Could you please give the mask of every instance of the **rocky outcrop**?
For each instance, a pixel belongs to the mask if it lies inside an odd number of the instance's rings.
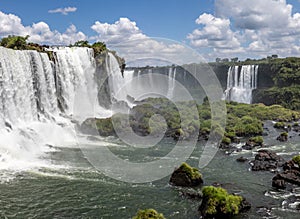
[[[257,155],[255,156],[255,160],[251,161],[252,168],[250,168],[254,171],[265,171],[274,170],[278,168],[280,165],[281,167],[284,161],[283,158],[278,155],[274,152],[267,150],[259,150]]]
[[[277,174],[273,177],[272,182],[272,186],[279,189],[283,189],[286,188],[286,183],[288,183],[300,186],[300,169],[298,164],[297,163],[297,159],[294,159],[300,156],[296,156],[291,160],[283,164],[283,172]]]

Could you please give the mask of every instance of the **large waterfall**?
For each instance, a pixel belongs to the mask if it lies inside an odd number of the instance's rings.
[[[0,165],[0,169],[15,167],[26,168],[26,165],[31,165],[37,161],[41,166],[39,157],[47,150],[53,150],[53,146],[59,146],[76,145],[76,140],[73,121],[81,122],[85,119],[92,116],[103,117],[110,116],[112,112],[103,108],[98,104],[97,95],[98,90],[95,78],[96,71],[96,65],[92,49],[75,47],[71,48],[65,47],[51,49],[55,62],[51,61],[46,53],[40,53],[28,50],[20,51],[0,47],[0,161],[5,162]],[[109,54],[112,63],[109,68],[118,68],[116,72],[112,72],[113,78],[112,91],[118,90],[119,82],[121,82],[113,77],[122,77],[120,71],[116,58]]]
[[[101,57],[100,64],[96,62],[92,49],[81,47],[57,47],[48,49],[54,59],[50,60],[48,54],[26,50],[20,51],[0,47],[0,168],[6,168],[17,167],[24,168],[28,165],[34,165],[41,166],[41,161],[44,166],[44,159],[39,159],[47,150],[55,150],[56,146],[69,146],[74,147],[77,143],[75,129],[76,124],[81,122],[90,117],[109,117],[114,111],[110,109],[105,109],[102,105],[108,108],[109,104],[117,102],[122,106],[134,106],[134,101],[158,94],[172,98],[176,89],[176,66],[169,67],[163,75],[149,67],[144,73],[127,70],[121,75],[120,64],[114,54],[109,52]],[[101,98],[105,99],[105,104],[101,104]]]
[[[225,92],[226,99],[232,101],[234,101],[242,103],[246,103],[250,104],[252,101],[252,90],[257,88],[258,66],[259,65],[244,65],[242,66],[231,66],[228,71],[227,80],[227,88]]]

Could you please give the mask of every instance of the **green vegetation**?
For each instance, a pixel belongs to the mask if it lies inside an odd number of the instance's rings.
[[[254,136],[256,137],[252,137],[248,140],[252,142],[253,142],[257,145],[262,145],[264,141],[262,136]]]
[[[70,47],[85,47],[92,48],[94,51],[94,55],[96,58],[96,56],[101,54],[103,52],[107,50],[106,45],[104,42],[96,42],[92,44],[91,44],[87,41],[81,40],[76,42],[72,45],[71,43]]]
[[[26,37],[20,36],[10,35],[7,37],[2,38],[0,42],[0,46],[16,50],[35,50],[39,52],[46,52],[51,60],[54,60],[53,56],[51,51],[47,51],[44,49],[50,47],[48,46],[42,46],[38,44],[34,43],[27,43],[27,41],[29,37],[29,35],[25,36]],[[69,45],[71,47],[85,47],[92,48],[94,51],[94,55],[96,56],[107,50],[105,43],[101,42],[96,42],[92,44],[88,44],[90,42],[81,40],[82,41],[78,41],[73,44]],[[125,62],[126,61],[121,58],[120,59],[125,63]]]
[[[226,190],[220,187],[209,186],[205,186],[202,190],[203,194],[203,199],[206,200],[206,207],[203,209],[205,210],[204,214],[208,216],[221,215],[227,215],[225,216],[233,215],[237,215],[239,212],[240,207],[243,199],[241,196],[228,194]]]
[[[261,102],[265,103],[269,105],[274,104],[279,104],[287,108],[295,110],[300,110],[300,58],[292,57],[286,58],[280,58],[272,59],[268,61],[269,70],[267,70],[270,74],[275,86],[267,89],[262,89],[255,92],[255,98],[257,102]]]
[[[29,35],[25,36],[26,37],[10,35],[7,37],[2,38],[0,42],[0,46],[4,46],[3,47],[12,49],[17,50],[35,50],[39,52],[43,52],[47,53],[50,60],[54,61],[53,53],[52,51],[48,51],[44,48],[48,48],[48,46],[42,46],[38,44],[34,43],[27,43],[27,41],[29,37]]]
[[[300,168],[300,155],[296,155],[298,156],[294,156],[292,159],[292,161],[298,165]]]
[[[285,128],[286,124],[287,123],[281,122],[277,122],[274,124],[274,128],[282,129]]]
[[[143,210],[139,210],[136,216],[133,217],[133,219],[165,219],[165,216],[164,218],[163,214],[157,212],[156,210],[152,209],[147,209]]]
[[[191,179],[197,179],[202,178],[202,176],[197,168],[194,168],[189,165],[188,164],[184,162],[184,164],[183,162],[179,168],[181,170],[187,174]]]
[[[286,132],[282,132],[280,135],[280,136],[287,137],[288,137],[288,133]]]
[[[292,57],[288,57],[290,58],[279,59],[273,60],[271,63],[271,67],[276,73],[275,77],[273,79],[277,87],[287,87],[295,85],[299,85],[300,81],[300,58]]]
[[[188,139],[199,135],[205,140],[213,129],[213,136],[222,137],[222,132],[224,135],[222,142],[225,144],[230,144],[230,142],[235,141],[237,137],[252,137],[259,136],[251,139],[259,144],[262,142],[263,124],[264,120],[271,120],[278,121],[276,126],[281,127],[287,122],[291,122],[300,118],[300,112],[287,109],[279,105],[266,106],[262,104],[241,104],[233,102],[226,103],[227,109],[227,121],[225,129],[211,120],[209,104],[205,103],[201,105],[196,105],[197,108],[193,107],[196,103],[192,102],[178,102],[176,105],[167,99],[161,98],[148,98],[141,102],[131,110],[129,117],[129,124],[125,124],[121,122],[123,114],[114,115],[114,127],[109,119],[104,120],[99,119],[97,125],[100,133],[104,133],[105,136],[110,133],[114,136],[113,128],[117,128],[116,124],[119,124],[119,127],[125,130],[130,129],[142,136],[151,135],[158,135],[164,132],[166,137],[171,137],[176,140],[181,139]]]
[[[5,37],[1,39],[0,46],[17,50],[24,50],[28,49],[26,40],[27,41],[29,37],[29,35],[25,36],[26,37],[10,35],[7,37]]]
[[[274,87],[267,89],[258,90],[256,94],[255,95],[258,103],[259,102],[263,102],[269,105],[274,104],[279,104],[283,106],[284,107],[295,110],[300,110],[300,85],[291,85],[293,86],[285,87]]]
[[[228,137],[224,136],[222,139],[222,143],[228,145],[231,143],[231,139]]]

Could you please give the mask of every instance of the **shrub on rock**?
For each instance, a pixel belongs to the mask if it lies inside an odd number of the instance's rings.
[[[133,217],[133,219],[166,219],[163,215],[163,214],[157,212],[156,210],[152,209],[146,209],[144,210],[139,210],[136,216]]]
[[[242,211],[250,208],[250,204],[249,203],[245,204],[246,202],[243,198],[242,196],[241,196],[230,194],[224,189],[220,187],[209,186],[205,186],[202,190],[203,194],[203,199],[202,203],[199,208],[199,210],[204,218],[224,218],[236,215],[240,213]]]
[[[286,132],[284,132],[280,134],[277,138],[278,141],[282,142],[286,142],[288,139],[288,133]]]
[[[296,155],[298,156],[294,156],[292,159],[292,161],[300,167],[300,155]]]
[[[201,185],[203,182],[202,176],[199,171],[199,170],[190,166],[186,163],[182,163],[180,167],[175,170],[172,174],[170,180],[170,184],[177,186],[189,187],[193,187]]]

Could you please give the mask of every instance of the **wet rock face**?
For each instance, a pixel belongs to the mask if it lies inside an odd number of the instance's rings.
[[[255,156],[255,160],[251,161],[252,169],[254,171],[267,171],[276,169],[280,166],[282,166],[284,160],[278,155],[274,152],[267,150],[259,150],[257,155]]]

